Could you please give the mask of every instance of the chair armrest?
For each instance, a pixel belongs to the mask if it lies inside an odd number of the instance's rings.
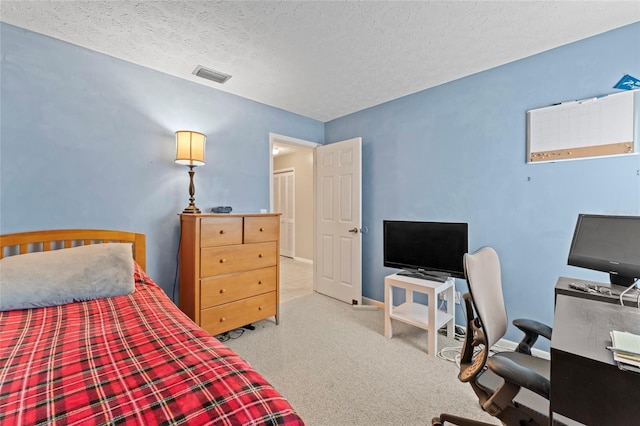
[[[531,355],[531,349],[537,340],[538,336],[541,336],[551,340],[552,328],[547,325],[535,320],[527,319],[517,319],[513,320],[513,324],[526,334],[518,345],[517,351],[523,353]]]
[[[487,364],[488,368],[507,382],[526,388],[549,400],[550,385],[550,381],[543,376],[530,369],[523,366],[507,358],[500,356],[493,356],[488,359]]]
[[[540,336],[547,338],[549,340],[551,339],[552,331],[551,327],[538,321],[530,319],[517,319],[513,320],[513,324],[521,330],[526,333],[533,333]]]

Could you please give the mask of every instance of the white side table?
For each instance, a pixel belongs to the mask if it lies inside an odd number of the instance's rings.
[[[447,336],[453,336],[454,330],[455,306],[454,294],[455,288],[454,279],[450,277],[445,283],[393,274],[385,277],[385,337],[392,338],[392,332],[391,319],[397,320],[427,330],[427,353],[434,356],[437,352],[437,342],[438,330],[446,324],[447,328]],[[393,299],[393,287],[406,289],[406,302],[398,306],[394,306]],[[413,292],[422,293],[428,295],[428,305],[413,303]],[[438,309],[439,297],[440,293],[444,293],[447,307],[446,311]]]

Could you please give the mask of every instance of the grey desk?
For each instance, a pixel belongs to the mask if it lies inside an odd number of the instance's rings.
[[[640,423],[640,373],[620,370],[614,363],[612,353],[605,348],[611,345],[610,330],[627,331],[640,334],[640,309],[556,292],[556,302],[551,347],[551,382],[550,405],[551,411],[587,425],[631,425]]]

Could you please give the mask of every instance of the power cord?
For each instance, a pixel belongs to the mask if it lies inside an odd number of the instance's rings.
[[[225,332],[215,336],[214,337],[221,342],[225,342],[231,339],[236,339],[240,337],[244,334],[245,328],[238,328],[233,330]]]
[[[460,364],[460,354],[462,347],[462,345],[458,346],[454,346],[442,348],[441,350],[436,353],[436,357],[450,362],[454,362],[459,368]],[[458,341],[463,341],[465,337],[465,330],[461,327],[455,324],[454,329],[454,339]]]
[[[623,296],[636,286],[638,282],[638,279],[636,279],[631,286],[630,286],[620,294],[619,299],[621,306],[624,306]],[[638,308],[640,308],[640,294],[639,292],[636,302]]]
[[[457,347],[446,347],[439,351],[435,356],[439,358],[450,362],[454,362],[458,368],[460,368],[461,358],[461,352],[462,346]],[[480,347],[476,347],[473,351],[473,358],[483,349]],[[449,354],[453,353],[453,355]]]
[[[461,355],[460,354],[462,346],[456,347],[446,347],[437,352],[436,357],[450,362],[454,362],[459,368],[460,364],[460,359]]]

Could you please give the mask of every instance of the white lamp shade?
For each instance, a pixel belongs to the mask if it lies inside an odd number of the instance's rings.
[[[202,133],[191,131],[182,130],[176,132],[176,155],[175,162],[178,164],[192,166],[201,166],[205,164],[205,148],[206,136]]]

